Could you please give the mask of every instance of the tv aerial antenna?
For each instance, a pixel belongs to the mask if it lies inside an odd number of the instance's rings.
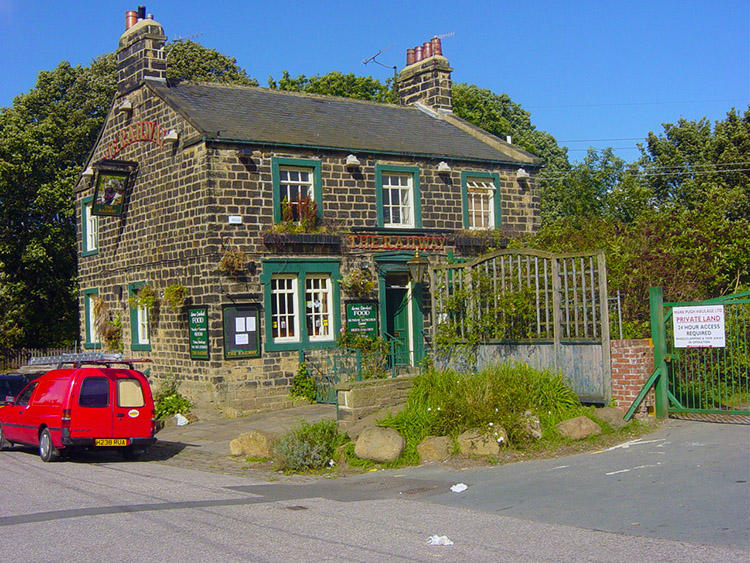
[[[397,69],[397,66],[392,66],[386,65],[375,59],[380,55],[386,51],[387,51],[395,46],[394,44],[386,48],[380,50],[372,56],[362,61],[362,64],[365,65],[370,64],[368,63],[373,62],[385,68],[389,68],[394,70],[394,73]]]
[[[177,43],[184,42],[193,41],[198,38],[202,36],[204,34],[201,32],[193,34],[186,36],[177,35],[175,39],[173,39],[173,43]]]

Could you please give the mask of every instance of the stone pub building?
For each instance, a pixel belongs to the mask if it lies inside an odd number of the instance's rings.
[[[289,390],[303,352],[335,346],[340,330],[348,328],[394,341],[399,364],[414,365],[421,360],[432,323],[428,279],[411,279],[408,262],[416,257],[434,264],[453,258],[470,258],[482,251],[481,242],[534,230],[539,219],[538,174],[540,159],[456,117],[452,112],[450,67],[437,38],[407,53],[407,64],[398,77],[399,105],[240,86],[166,81],[163,27],[141,11],[126,14],[126,28],[119,41],[117,94],[75,193],[77,202],[81,336],[86,350],[120,348],[126,356],[151,358],[153,379],[175,376],[182,382],[180,390],[198,404],[223,408],[227,414],[287,407]]]

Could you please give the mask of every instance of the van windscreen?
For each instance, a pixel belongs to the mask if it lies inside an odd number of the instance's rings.
[[[117,401],[119,407],[130,408],[143,407],[145,404],[144,396],[140,381],[132,378],[125,379],[117,379]]]
[[[82,407],[99,408],[108,406],[109,402],[109,380],[104,377],[86,377],[82,382],[79,399],[79,405]]]

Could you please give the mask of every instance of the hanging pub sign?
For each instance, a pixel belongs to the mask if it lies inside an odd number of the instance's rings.
[[[723,305],[709,305],[707,306],[695,306],[673,307],[672,313],[675,348],[712,348],[725,347],[725,318]]]
[[[208,329],[208,311],[207,307],[199,307],[188,309],[189,317],[190,358],[196,360],[209,360]]]
[[[233,359],[260,356],[261,350],[259,328],[259,305],[234,305],[223,307],[224,359]]]
[[[126,170],[112,170],[100,169],[98,173],[92,209],[92,215],[107,216],[121,216],[122,212],[125,193],[130,176],[130,171]]]
[[[346,305],[346,316],[347,330],[355,334],[373,339],[377,338],[378,332],[378,303],[375,301],[369,301],[365,302],[359,301],[357,302],[348,302]]]

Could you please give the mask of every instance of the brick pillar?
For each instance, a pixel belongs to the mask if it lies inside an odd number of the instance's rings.
[[[402,105],[412,105],[419,101],[434,110],[441,110],[452,111],[451,76],[452,69],[444,56],[436,55],[405,67],[399,74],[398,81],[399,100]]]
[[[120,39],[117,53],[118,73],[117,90],[119,95],[123,95],[139,86],[145,77],[166,79],[166,61],[163,47],[167,38],[164,34],[162,26],[154,20],[143,19],[124,32]]]
[[[650,339],[642,339],[638,340],[611,340],[610,345],[611,377],[611,384],[612,398],[616,406],[628,409],[654,370],[654,352],[653,345]],[[654,393],[652,389],[642,403],[641,411],[645,411],[646,407],[654,404]]]

